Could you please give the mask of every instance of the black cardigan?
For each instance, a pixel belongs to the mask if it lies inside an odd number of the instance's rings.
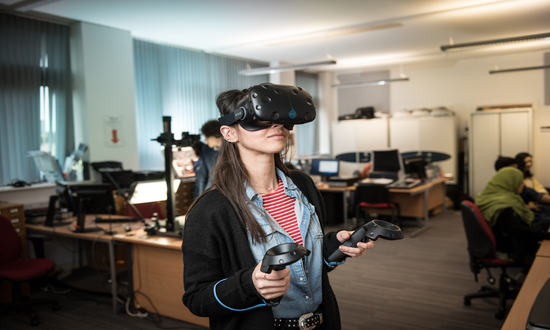
[[[245,311],[233,311],[221,306],[214,296],[214,287],[220,280],[227,279],[216,286],[216,295],[225,305],[234,309],[244,309],[263,303],[252,282],[252,272],[257,264],[250,249],[247,235],[228,199],[216,189],[202,196],[187,216],[183,232],[182,246],[184,269],[184,286],[185,292],[182,298],[184,304],[195,315],[210,318],[210,329],[274,329],[274,318],[270,307],[261,307]],[[332,269],[324,265],[322,276],[323,298],[322,309],[325,329],[337,330],[341,328],[339,311],[336,299],[329,282],[327,272]],[[290,177],[307,198],[314,206],[324,232],[325,222],[325,214],[324,203],[320,194],[310,177],[298,171],[292,171]],[[340,245],[335,231],[325,235],[323,250],[325,258]]]

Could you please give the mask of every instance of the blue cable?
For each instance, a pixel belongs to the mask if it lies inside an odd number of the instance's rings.
[[[266,307],[267,305],[263,299],[261,300],[264,301],[264,304],[259,304],[248,308],[242,309],[237,309],[231,308],[222,303],[219,299],[216,293],[216,288],[218,284],[228,279],[223,279],[218,282],[215,285],[213,289],[213,291],[215,298],[218,302],[221,305],[227,309],[234,311],[246,311],[257,308],[262,307]]]
[[[344,264],[347,259],[343,259],[345,260],[341,262],[330,262],[330,263],[326,261],[327,260],[323,258],[324,261],[327,266],[331,268],[335,268],[337,266]]]

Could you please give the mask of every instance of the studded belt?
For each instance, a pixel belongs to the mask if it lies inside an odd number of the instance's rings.
[[[308,313],[303,315],[299,318],[291,319],[284,319],[282,318],[278,319],[274,319],[274,324],[276,328],[283,329],[293,329],[308,330],[313,329],[319,324],[323,323],[322,313]]]

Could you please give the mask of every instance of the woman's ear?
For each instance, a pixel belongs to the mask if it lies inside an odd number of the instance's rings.
[[[225,126],[221,126],[220,130],[223,137],[227,142],[233,143],[238,141],[238,139],[236,135],[235,130],[233,127],[224,125]]]

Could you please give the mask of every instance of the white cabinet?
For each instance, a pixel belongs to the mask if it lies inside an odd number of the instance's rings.
[[[499,156],[512,157],[521,152],[532,153],[532,110],[529,108],[521,108],[519,109],[498,110],[490,111],[476,111],[470,115],[469,132],[469,187],[470,196],[474,198],[485,188],[488,182],[495,173],[494,164]]]
[[[388,118],[374,118],[372,119],[366,119],[346,120],[334,122],[332,126],[332,155],[335,156],[345,153],[365,152],[377,149],[386,149],[389,147],[388,138]],[[340,174],[345,175],[351,174],[356,170],[360,171],[365,164],[357,164],[340,162]]]
[[[437,117],[428,116],[424,117],[391,118],[389,121],[390,143],[390,148],[399,149],[400,153],[411,152],[436,152],[450,155],[449,159],[433,163],[440,167],[445,174],[449,173],[453,175],[454,181],[457,177],[457,136],[455,118],[454,116],[447,116]]]

